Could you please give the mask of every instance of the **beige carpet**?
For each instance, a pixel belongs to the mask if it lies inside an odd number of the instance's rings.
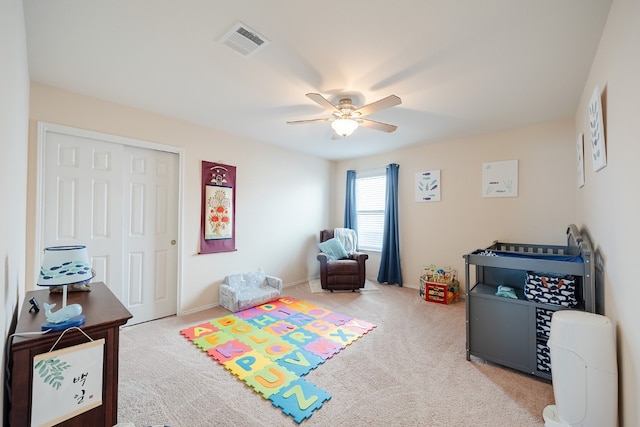
[[[285,288],[285,294],[376,324],[374,330],[308,374],[308,380],[329,393],[333,397],[300,426],[449,426],[498,427],[543,426],[542,411],[547,404],[553,403],[552,385],[548,382],[474,358],[470,361],[465,360],[465,302],[448,305],[430,303],[420,299],[416,289],[380,284],[378,292],[311,293],[307,283]],[[122,328],[120,344],[119,395],[118,422],[137,426],[164,425],[175,427],[244,426],[297,426],[295,422],[207,356],[178,332],[182,329],[229,313],[225,308],[217,307],[183,317],[173,317]]]
[[[314,279],[309,281],[309,285],[311,293],[331,293],[331,291],[322,289],[320,279]],[[377,287],[381,285],[375,284],[367,279],[365,282],[365,287],[357,290],[357,291],[377,291],[380,289]],[[346,291],[333,291],[336,292],[351,292],[351,289]]]

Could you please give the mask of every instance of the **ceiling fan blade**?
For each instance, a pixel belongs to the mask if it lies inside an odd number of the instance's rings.
[[[401,104],[401,100],[398,96],[394,95],[389,96],[384,98],[370,104],[364,106],[354,111],[354,113],[359,113],[360,116],[365,116],[373,113],[377,111],[397,105]]]
[[[378,130],[390,133],[395,131],[397,128],[397,126],[384,123],[368,119],[360,119],[362,123],[361,124],[362,127],[372,128]]]
[[[315,102],[323,108],[328,111],[334,113],[332,112],[338,111],[337,107],[335,106],[325,98],[321,95],[317,93],[307,93],[306,96]]]
[[[310,123],[325,122],[330,121],[334,118],[319,118],[317,119],[300,120],[296,121],[288,121],[285,123],[290,124],[301,124]]]

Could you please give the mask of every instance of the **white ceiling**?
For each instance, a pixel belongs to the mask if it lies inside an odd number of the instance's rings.
[[[612,0],[327,0],[321,1],[263,0],[24,0],[30,77],[34,81],[214,128],[249,139],[277,145],[334,160],[380,153],[407,146],[474,135],[574,116]],[[359,107],[395,93],[403,104],[371,114],[369,118],[398,126],[398,130],[390,134],[362,127],[348,138],[332,140],[329,122],[287,126],[286,121],[326,117],[330,114],[305,96],[309,92],[319,92],[335,103],[341,94],[353,94]],[[271,42],[252,56],[243,56],[219,42],[226,32],[239,21]]]

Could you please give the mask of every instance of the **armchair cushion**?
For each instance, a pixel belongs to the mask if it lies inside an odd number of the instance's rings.
[[[338,238],[335,237],[318,244],[319,249],[326,254],[329,260],[335,260],[347,258],[349,255],[341,242]]]

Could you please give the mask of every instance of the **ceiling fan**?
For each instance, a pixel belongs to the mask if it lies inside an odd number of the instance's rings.
[[[331,117],[306,120],[288,121],[287,124],[298,124],[322,122],[331,122],[331,126],[334,131],[334,136],[346,137],[350,135],[360,126],[366,127],[390,133],[396,130],[397,126],[384,123],[365,118],[365,116],[386,108],[401,104],[401,99],[395,95],[391,95],[359,108],[354,105],[350,97],[341,98],[337,106],[333,104],[320,94],[316,93],[307,93],[306,96],[331,113]]]

